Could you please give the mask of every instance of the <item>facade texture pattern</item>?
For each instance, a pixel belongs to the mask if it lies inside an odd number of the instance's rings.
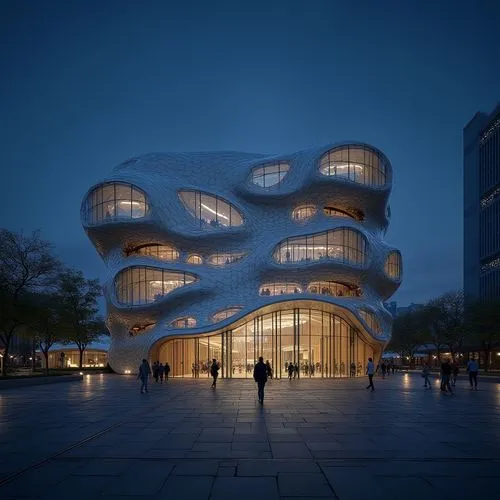
[[[233,329],[264,314],[287,310],[314,310],[340,318],[370,346],[375,357],[379,356],[391,336],[392,317],[382,304],[399,288],[402,275],[401,254],[383,241],[390,215],[389,198],[392,182],[392,167],[383,153],[369,145],[357,143],[342,143],[285,155],[270,156],[232,152],[188,153],[154,153],[131,159],[114,168],[109,177],[88,191],[82,204],[82,222],[85,230],[107,267],[104,288],[107,305],[107,321],[112,340],[108,356],[111,367],[119,373],[134,372],[142,358],[155,359],[160,348],[168,339],[197,338],[220,334],[227,344]],[[360,172],[374,168],[366,162],[348,159],[361,155],[375,159],[379,167],[376,174],[359,178]],[[332,152],[346,152],[346,160],[331,160]],[[224,376],[232,376],[227,368]]]

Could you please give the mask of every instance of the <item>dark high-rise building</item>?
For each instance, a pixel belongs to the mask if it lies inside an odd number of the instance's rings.
[[[464,292],[469,299],[479,299],[500,298],[500,103],[491,114],[478,112],[464,129]]]

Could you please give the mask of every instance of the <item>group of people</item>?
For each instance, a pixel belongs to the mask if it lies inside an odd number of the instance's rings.
[[[158,361],[154,362],[152,368],[150,366],[147,360],[143,358],[141,365],[139,366],[137,379],[142,381],[140,392],[143,393],[148,393],[148,380],[150,375],[152,375],[156,383],[163,383],[164,379],[168,380],[170,371],[170,366],[167,361],[164,365]]]
[[[440,372],[440,390],[445,393],[455,394],[453,389],[456,385],[456,383],[459,373],[459,367],[458,363],[447,358],[441,363]],[[472,357],[468,362],[466,368],[469,380],[470,388],[477,390],[478,386],[477,378],[479,369],[478,362]],[[425,363],[422,372],[422,376],[424,379],[424,387],[426,388],[433,389],[429,378],[431,371],[429,364]]]
[[[163,364],[157,361],[153,365],[152,371],[147,360],[143,359],[138,371],[138,380],[142,381],[141,393],[148,392],[148,378],[152,373],[156,383],[163,383],[164,377],[168,380],[170,369],[169,363]],[[441,365],[440,376],[441,381],[440,388],[444,393],[454,394],[453,386],[455,387],[459,372],[459,364],[446,358]],[[253,370],[253,377],[258,386],[258,400],[261,405],[264,400],[264,388],[267,380],[273,378],[273,371],[269,359],[264,363],[262,355]],[[383,378],[390,373],[394,374],[396,368],[394,364],[383,362],[375,367],[372,357],[367,361],[366,372],[370,384],[365,388],[375,392],[373,380],[374,374],[380,370]],[[478,363],[473,357],[467,364],[470,388],[477,390]],[[221,365],[214,357],[210,365],[209,370],[213,380],[210,388],[215,391]],[[299,372],[299,367],[297,363],[286,362],[285,367],[289,380],[296,378]],[[430,375],[431,371],[429,364],[425,363],[421,374],[424,379],[424,387],[431,389]],[[350,366],[350,372],[353,377],[359,370],[359,366],[352,362]]]

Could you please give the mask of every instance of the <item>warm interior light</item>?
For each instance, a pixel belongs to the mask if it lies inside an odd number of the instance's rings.
[[[118,202],[120,206],[121,205],[126,205],[131,206],[129,205],[136,206],[141,206],[141,202],[135,201],[134,201],[123,200]]]
[[[230,219],[226,216],[217,212],[218,211],[214,210],[206,205],[202,203],[201,202],[201,206],[210,212],[214,214],[227,220],[229,220]]]

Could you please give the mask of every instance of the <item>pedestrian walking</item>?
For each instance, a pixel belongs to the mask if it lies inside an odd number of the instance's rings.
[[[371,387],[372,392],[375,391],[374,385],[373,382],[373,378],[375,371],[375,367],[372,359],[371,356],[368,360],[367,366],[366,373],[368,376],[369,380],[369,384],[366,388],[366,389],[370,389]]]
[[[213,382],[211,386],[211,389],[216,389],[216,385],[219,372],[220,366],[216,359],[214,358],[211,365],[210,370],[211,375],[213,378]]]
[[[167,382],[169,378],[170,369],[170,366],[168,362],[166,362],[165,365],[165,378]]]
[[[384,380],[386,375],[387,369],[385,362],[382,362],[381,367],[382,377]]]
[[[272,368],[270,364],[269,360],[266,360],[265,366],[266,364],[266,370],[267,376],[269,379],[273,379]]]
[[[291,362],[288,366],[287,371],[288,369],[288,376],[289,380],[292,380],[292,377],[294,373],[294,366]]]
[[[351,377],[355,377],[356,375],[356,365],[354,361],[350,364],[350,375]]]
[[[165,371],[165,367],[161,362],[158,367],[158,368],[160,383],[163,384],[164,377]]]
[[[469,377],[469,381],[471,389],[473,388],[473,384],[474,382],[474,387],[476,391],[478,389],[477,385],[478,365],[478,364],[474,357],[469,361],[467,365],[467,369]]]
[[[459,367],[457,362],[455,360],[452,364],[452,372],[451,383],[452,387],[455,387],[459,372]]]
[[[142,383],[140,392],[143,393],[148,393],[148,379],[152,372],[150,367],[149,364],[146,359],[143,359],[141,364],[139,367],[137,380],[141,380]]]
[[[156,383],[158,383],[159,377],[159,362],[157,361],[153,363],[152,373],[153,371],[153,377]]]
[[[446,392],[450,392],[453,396],[453,391],[451,387],[450,381],[452,370],[451,363],[450,365],[449,359],[445,359],[441,366],[441,391]]]
[[[254,379],[258,386],[258,399],[260,404],[262,405],[264,400],[264,388],[267,381],[268,372],[267,367],[263,360],[263,358],[261,355],[258,362],[255,366],[253,375]]]
[[[427,388],[432,389],[432,386],[430,380],[429,381],[430,368],[427,362],[425,364],[422,371],[422,376],[424,379],[424,387]]]

